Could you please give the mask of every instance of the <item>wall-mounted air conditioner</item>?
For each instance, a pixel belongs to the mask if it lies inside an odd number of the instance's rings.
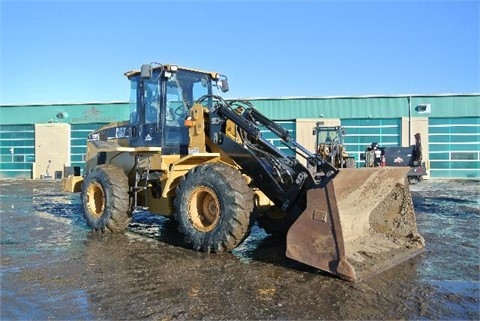
[[[431,111],[431,104],[420,104],[416,106],[416,111],[420,113],[430,113]]]

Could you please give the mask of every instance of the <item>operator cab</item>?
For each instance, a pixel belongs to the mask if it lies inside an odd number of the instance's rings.
[[[316,145],[332,145],[343,144],[343,139],[344,131],[342,127],[338,126],[323,126],[318,124],[313,130],[312,134],[316,137]]]
[[[226,77],[217,73],[204,72],[191,69],[181,68],[175,65],[142,65],[141,71],[133,71],[125,73],[131,83],[130,108],[130,147],[153,146],[162,147],[162,154],[188,154],[189,136],[188,127],[184,126],[184,121],[188,117],[190,109],[199,98],[205,95],[212,95],[214,86],[225,92],[229,89]],[[211,99],[205,102],[210,109]]]

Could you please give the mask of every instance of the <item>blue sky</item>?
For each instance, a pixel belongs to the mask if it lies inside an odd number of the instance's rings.
[[[265,97],[460,93],[480,92],[480,1],[474,1],[288,1],[34,1],[0,0],[1,60],[1,81],[0,104],[62,103],[127,101],[129,97],[129,84],[123,73],[151,62],[171,63],[193,68],[222,72],[229,77],[230,91],[225,97]]]

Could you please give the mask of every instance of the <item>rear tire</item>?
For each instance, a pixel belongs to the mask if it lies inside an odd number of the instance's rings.
[[[116,233],[122,233],[129,224],[131,220],[131,213],[129,203],[129,193],[128,179],[121,168],[111,165],[100,165],[93,168],[86,176],[82,186],[81,198],[84,211],[84,216],[89,226],[96,231]]]
[[[231,250],[240,244],[249,235],[251,224],[250,216],[253,209],[253,191],[249,187],[239,171],[229,166],[216,163],[200,165],[192,169],[182,179],[176,190],[176,196],[174,200],[175,214],[179,230],[184,234],[186,243],[196,250],[208,252],[223,252]]]

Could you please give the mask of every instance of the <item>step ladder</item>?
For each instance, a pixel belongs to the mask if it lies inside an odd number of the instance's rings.
[[[148,184],[150,173],[151,162],[150,161],[150,155],[146,155],[136,154],[135,157],[135,181],[131,191],[131,195],[133,196],[133,204],[132,209],[133,213],[141,211],[148,211],[148,205],[147,194]],[[138,192],[145,191],[145,197],[144,202],[145,206],[138,206]],[[140,167],[140,161],[142,157],[147,157],[147,165],[145,170]],[[144,185],[139,185],[140,181],[144,181]]]

